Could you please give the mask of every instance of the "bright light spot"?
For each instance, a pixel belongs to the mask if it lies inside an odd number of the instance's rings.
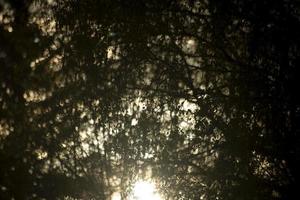
[[[114,200],[121,200],[121,194],[118,192],[114,192],[111,199]]]
[[[107,58],[110,59],[117,60],[121,57],[119,55],[120,53],[120,48],[117,46],[109,46],[107,49]]]
[[[161,200],[161,199],[160,195],[156,191],[154,183],[153,183],[146,181],[139,181],[134,184],[133,193],[133,195],[131,199],[132,200]]]
[[[137,125],[138,121],[138,120],[134,118],[133,120],[132,118],[131,125],[133,126]]]

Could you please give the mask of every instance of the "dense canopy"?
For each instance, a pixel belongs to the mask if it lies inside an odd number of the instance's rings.
[[[300,3],[292,0],[230,0],[226,1],[208,0],[81,0],[0,0],[0,199],[111,199],[117,191],[123,199],[129,199],[134,183],[140,180],[153,180],[163,199],[218,199],[222,200],[247,199],[289,199],[298,194],[300,151],[300,100],[298,96],[300,55]]]

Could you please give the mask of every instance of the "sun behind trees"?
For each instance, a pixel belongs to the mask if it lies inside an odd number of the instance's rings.
[[[190,0],[160,1],[134,0],[122,1],[92,0],[78,1],[74,0],[16,1],[0,0],[0,199],[155,199],[229,199],[290,199],[297,194],[297,185],[299,181],[299,98],[294,86],[298,86],[300,46],[299,35],[299,5],[293,0],[277,1],[246,0],[242,1]]]

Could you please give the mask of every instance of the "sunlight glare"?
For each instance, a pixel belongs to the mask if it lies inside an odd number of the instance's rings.
[[[114,192],[111,198],[111,200],[121,200],[121,194],[118,192]]]
[[[154,183],[153,183],[146,181],[139,181],[135,183],[133,189],[133,198],[130,199],[132,200],[162,200],[156,190]]]

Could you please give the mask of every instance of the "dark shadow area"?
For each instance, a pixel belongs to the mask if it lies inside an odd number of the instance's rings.
[[[0,0],[0,199],[24,200],[29,199],[90,199],[109,200],[117,192],[122,199],[134,200],[131,196],[134,183],[140,180],[154,181],[162,199],[244,200],[294,199],[298,196],[300,160],[300,101],[299,97],[300,33],[300,3],[295,0],[229,0],[225,1],[209,0],[130,0],[126,1],[118,0]]]

